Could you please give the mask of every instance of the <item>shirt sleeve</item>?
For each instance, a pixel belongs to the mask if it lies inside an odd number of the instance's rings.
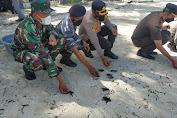
[[[99,43],[98,36],[97,38],[97,34],[92,28],[93,24],[92,23],[88,23],[84,25],[86,31],[89,38],[91,42],[94,46],[96,50],[100,57],[101,55],[102,57],[103,53],[102,49]]]
[[[162,40],[161,33],[161,27],[159,26],[151,26],[149,27],[151,38],[151,40]]]
[[[75,47],[77,47],[77,45],[74,39],[75,35],[76,37],[75,30],[75,29],[70,26],[69,23],[70,22],[64,22],[62,21],[59,26],[59,24],[58,24],[55,29],[56,29],[57,32],[61,31],[62,35],[66,38],[66,43],[65,43],[67,47],[67,48],[71,49]]]
[[[114,24],[112,24],[108,18],[109,17],[106,17],[104,22],[103,23],[111,30],[114,28],[118,29],[116,28],[118,27]]]
[[[48,28],[49,34],[50,35],[52,34],[56,37],[58,37],[59,32],[58,34],[57,32],[53,26],[52,23],[51,26],[50,24]]]
[[[48,33],[49,35],[53,34],[55,37],[57,41],[57,44],[64,45],[65,43],[64,38],[59,32],[57,28],[54,28],[52,24],[48,26],[47,31],[50,31]]]
[[[70,49],[75,48],[73,47],[77,47],[77,43],[76,45],[74,38],[75,34],[76,33],[71,30],[73,29],[68,30],[70,29],[66,30],[64,30],[62,31],[64,35],[65,38],[66,36],[66,46]]]

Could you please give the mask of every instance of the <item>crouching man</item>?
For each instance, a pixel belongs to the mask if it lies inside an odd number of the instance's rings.
[[[61,72],[61,68],[57,67],[57,66],[54,62],[55,58],[60,51],[63,46],[64,38],[62,38],[62,36],[57,34],[54,30],[53,26],[51,24],[51,17],[50,13],[54,10],[50,8],[50,2],[46,0],[34,0],[31,4],[31,8],[32,8],[31,12],[18,26],[15,32],[15,33],[11,48],[13,51],[13,55],[16,61],[24,64],[23,69],[25,73],[25,75],[28,80],[32,80],[36,79],[36,76],[34,72],[43,69],[43,70],[47,70],[49,77],[56,77],[59,81],[59,89],[61,93],[65,93],[69,92],[62,78],[59,73],[59,69]]]
[[[62,58],[60,61],[60,63],[64,64],[70,67],[75,67],[78,65],[70,59],[72,52],[73,52],[80,61],[81,62],[86,66],[91,74],[95,76],[98,76],[98,73],[96,69],[88,63],[79,51],[78,49],[80,49],[84,48],[84,50],[89,51],[90,49],[87,43],[83,40],[82,41],[80,36],[76,34],[76,28],[81,24],[84,14],[85,16],[86,11],[85,7],[81,5],[74,5],[70,8],[69,13],[70,15],[63,18],[57,26],[56,26],[55,30],[56,30],[58,34],[62,34],[65,38],[66,36],[66,46],[64,50],[61,53],[63,57]]]
[[[118,59],[118,56],[114,54],[111,50],[113,47],[117,33],[117,27],[116,25],[111,23],[107,16],[108,12],[106,9],[106,4],[102,1],[98,0],[94,0],[92,3],[92,10],[90,11],[84,16],[83,21],[79,29],[79,35],[84,38],[89,45],[91,50],[96,50],[102,60],[103,64],[107,67],[111,66],[110,65],[110,62],[104,57],[106,56],[112,59]],[[93,58],[93,56],[90,51],[84,51],[86,57]],[[101,23],[102,23],[106,24],[102,26]],[[104,37],[107,36],[108,36],[108,38]],[[104,52],[101,50],[104,49]]]
[[[168,22],[169,22],[174,19],[175,16],[177,16],[177,6],[173,4],[169,3],[168,3],[164,9],[163,11],[156,11],[151,13],[143,19],[140,22],[135,29],[131,38],[133,43],[136,47],[140,47],[140,48],[137,53],[137,55],[143,57],[143,58],[147,58],[153,60],[156,58],[152,55],[156,55],[157,53],[152,51],[156,49],[156,48],[165,56],[171,61],[174,68],[177,68],[177,61],[171,56],[170,55],[162,45],[166,43],[170,40],[170,33],[171,32],[167,31],[167,27],[162,27],[162,26],[165,21]]]

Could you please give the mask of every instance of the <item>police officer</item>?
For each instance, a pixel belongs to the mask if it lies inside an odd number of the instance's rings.
[[[32,11],[18,26],[15,32],[15,35],[11,47],[13,51],[13,54],[15,61],[19,62],[24,64],[23,69],[25,73],[25,75],[28,80],[32,80],[36,79],[35,71],[38,71],[42,69],[47,70],[49,77],[56,77],[59,81],[59,89],[61,93],[65,93],[69,92],[62,78],[59,73],[59,70],[54,62],[55,58],[58,54],[63,46],[64,38],[60,35],[59,35],[55,32],[53,27],[51,24],[51,17],[50,13],[54,10],[50,8],[50,2],[47,0],[34,0],[31,4]]]
[[[96,50],[103,62],[103,63],[106,67],[110,66],[110,62],[103,56],[107,56],[110,58],[114,59],[118,59],[118,56],[112,53],[111,50],[115,41],[115,38],[117,34],[117,26],[113,24],[111,24],[107,16],[108,12],[106,9],[106,4],[102,1],[98,0],[94,0],[92,3],[92,10],[90,11],[84,16],[83,21],[79,29],[79,35],[80,35],[86,40],[89,45],[91,50]],[[87,57],[93,58],[93,56],[90,52],[86,52],[86,51],[84,52]],[[102,21],[105,25],[101,26]],[[105,38],[105,36],[108,36],[108,39]],[[101,50],[104,49],[104,52]]]
[[[137,55],[142,57],[154,60],[156,58],[151,55],[155,55],[158,53],[154,52],[152,51],[157,48],[159,51],[171,61],[174,68],[177,68],[177,61],[172,57],[169,54],[162,45],[166,43],[170,38],[170,34],[167,30],[167,27],[162,27],[162,25],[164,21],[169,22],[173,20],[176,15],[177,17],[177,6],[173,4],[169,3],[168,3],[164,9],[163,11],[158,11],[152,12],[142,20],[140,22],[135,29],[131,38],[132,38],[133,43],[136,47],[140,47],[142,49],[138,50]]]
[[[80,50],[77,50],[82,48],[82,45],[85,49],[85,50],[89,51],[90,48],[89,47],[87,43],[83,40],[82,41],[80,36],[76,34],[76,28],[81,24],[84,14],[85,16],[86,11],[85,7],[81,5],[74,5],[70,8],[69,13],[70,15],[63,18],[60,22],[56,27],[55,29],[58,33],[64,35],[62,36],[66,37],[66,48],[61,53],[63,57],[62,58],[59,62],[68,66],[73,67],[77,66],[77,64],[73,62],[70,58],[72,54],[73,51],[74,53],[79,60],[86,66],[91,74],[95,76],[98,76],[98,73],[95,68],[88,63],[79,51]]]

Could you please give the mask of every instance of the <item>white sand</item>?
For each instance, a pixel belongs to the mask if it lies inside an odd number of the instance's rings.
[[[77,118],[177,118],[177,71],[171,66],[171,62],[158,51],[158,54],[155,61],[146,59],[136,56],[137,48],[133,46],[130,38],[134,29],[140,20],[152,11],[158,10],[162,10],[166,4],[166,2],[154,3],[134,3],[130,4],[120,3],[109,3],[108,1],[109,17],[112,22],[118,25],[119,35],[116,40],[113,50],[115,53],[119,55],[119,59],[115,60],[109,59],[112,65],[108,68],[104,67],[97,53],[93,51],[94,59],[85,58],[97,69],[104,69],[104,72],[100,72],[100,77],[96,78],[89,74],[88,70],[77,59],[74,55],[70,58],[79,65],[74,69],[58,63],[62,55],[57,56],[56,64],[61,66],[64,70],[61,74],[68,88],[74,92],[73,97],[70,95],[62,95],[58,90],[58,81],[54,78],[49,78],[46,71],[42,71],[36,72],[37,79],[33,81],[26,80],[22,69],[22,65],[14,61],[13,57],[6,52],[4,46],[0,44],[0,113],[0,118]],[[13,21],[18,18],[10,14],[8,15],[0,15],[0,37],[14,32],[18,24]],[[70,6],[64,6],[60,7],[55,7],[56,12],[52,14],[52,24],[56,25],[63,17],[67,15],[67,12]],[[103,96],[109,97],[112,101],[107,103],[102,100]],[[109,80],[106,75],[108,73],[112,74],[114,78]],[[165,44],[164,47],[177,59],[176,53],[171,53]],[[109,91],[102,92],[102,87],[106,87],[111,90]],[[90,5],[87,5],[87,10],[90,10]],[[25,11],[25,15],[29,14],[29,11]],[[111,72],[111,70],[117,70],[117,72]]]

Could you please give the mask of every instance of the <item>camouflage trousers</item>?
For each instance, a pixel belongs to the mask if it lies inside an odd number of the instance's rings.
[[[56,57],[60,52],[63,48],[64,47],[59,44],[53,47],[51,46],[47,46],[46,48],[47,52],[40,53],[38,52],[32,52],[26,51],[22,59],[22,61],[25,66],[29,71],[33,72],[38,71],[45,68],[47,70],[49,77],[57,77],[55,76],[59,75],[59,71],[56,64],[54,62]]]

